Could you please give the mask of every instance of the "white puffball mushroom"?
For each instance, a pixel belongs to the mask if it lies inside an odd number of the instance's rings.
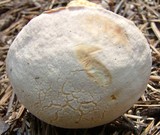
[[[55,9],[47,11],[31,20],[20,32],[10,47],[7,57],[6,63],[8,75],[14,90],[20,100],[30,112],[40,119],[48,123],[59,127],[70,128],[86,128],[98,126],[110,122],[118,117],[128,110],[140,97],[143,93],[146,87],[150,75],[151,65],[151,52],[148,44],[145,38],[138,28],[130,21],[121,16],[106,10],[95,4],[82,0],[78,4],[74,1],[69,4],[69,6]]]

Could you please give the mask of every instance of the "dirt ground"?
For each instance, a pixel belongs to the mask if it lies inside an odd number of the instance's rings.
[[[151,76],[144,94],[141,97],[133,106],[133,107],[120,117],[114,121],[108,124],[101,126],[89,129],[64,129],[52,126],[45,123],[41,121],[28,112],[22,104],[20,104],[16,96],[13,91],[8,78],[6,74],[5,65],[5,61],[8,50],[12,42],[18,33],[31,19],[45,11],[49,9],[59,7],[66,6],[69,0],[0,0],[0,134],[5,135],[160,135],[160,0],[94,0],[90,0],[102,5],[106,10],[110,10],[127,18],[131,20],[135,23],[145,36],[149,42],[152,53],[152,60],[153,60]]]

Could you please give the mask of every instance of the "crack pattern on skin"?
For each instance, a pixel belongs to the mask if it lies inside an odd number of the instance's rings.
[[[67,110],[74,111],[76,115],[75,124],[77,124],[84,120],[89,121],[93,121],[93,123],[95,122],[94,118],[92,118],[86,119],[86,115],[88,118],[88,114],[94,112],[102,112],[96,107],[98,106],[97,101],[93,101],[95,100],[93,95],[92,94],[94,93],[91,93],[82,89],[75,89],[72,85],[71,81],[69,78],[65,81],[63,82],[59,90],[57,90],[57,93],[59,93],[55,100],[59,99],[63,99],[63,101],[62,102],[48,101],[50,102],[46,104],[45,102],[49,100],[48,98],[53,95],[48,94],[54,91],[52,86],[46,90],[42,90],[38,92],[39,98],[39,103],[37,103],[37,106],[41,106],[41,113],[42,112],[46,109],[50,108],[51,109],[56,111],[49,115],[52,115],[52,118],[48,117],[48,118],[51,123],[55,122],[57,123],[61,120],[63,115],[68,115],[67,112]],[[98,114],[100,120],[104,118],[104,112]],[[83,70],[76,70],[75,73],[81,71]],[[41,114],[39,115],[43,116],[43,114]],[[38,115],[40,112],[37,112]],[[47,99],[45,98],[48,97]],[[73,115],[72,117],[74,117]]]
[[[38,93],[39,97],[39,103],[36,104],[40,107],[41,107],[41,112],[36,112],[40,115],[43,116],[43,111],[44,111],[49,108],[55,111],[48,114],[48,118],[45,118],[52,123],[59,123],[59,121],[65,117],[63,116],[70,117],[74,117],[74,121],[72,121],[76,124],[81,123],[81,121],[92,121],[92,123],[96,122],[95,118],[86,118],[90,113],[94,113],[99,119],[103,119],[105,111],[100,111],[100,107],[99,109],[98,104],[99,99],[95,98],[91,92],[78,88],[72,84],[72,80],[73,76],[77,76],[78,73],[82,72],[87,73],[88,77],[94,82],[100,86],[105,87],[109,85],[108,83],[111,83],[111,76],[107,68],[94,57],[94,53],[95,55],[97,51],[100,51],[100,48],[93,46],[86,47],[85,45],[79,45],[80,48],[76,48],[78,52],[77,52],[79,60],[82,65],[81,69],[76,69],[68,73],[68,77],[64,80],[59,77],[58,76],[57,83],[61,83],[61,86],[57,86],[57,90],[54,90],[55,84],[54,86],[55,83],[49,85],[50,81],[49,83],[47,82],[50,87],[46,90],[41,89]],[[57,96],[55,96],[54,100],[50,101],[50,99],[53,99],[54,94],[54,92],[52,96],[51,92],[56,91]],[[75,112],[75,116],[70,116],[68,113],[71,112]],[[84,55],[84,57],[82,56],[80,55]],[[39,83],[41,82],[36,82]]]

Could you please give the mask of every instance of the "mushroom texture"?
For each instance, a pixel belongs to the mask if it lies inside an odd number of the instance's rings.
[[[6,62],[7,66],[7,72],[12,85],[19,99],[29,111],[40,119],[48,123],[59,127],[70,128],[88,128],[104,124],[110,122],[120,116],[132,106],[140,97],[143,93],[146,87],[150,73],[151,65],[151,54],[149,46],[143,35],[137,27],[130,21],[121,16],[106,10],[97,5],[83,0],[77,1],[72,1],[67,7],[63,7],[47,11],[31,20],[22,30],[18,35],[12,44],[9,50]]]

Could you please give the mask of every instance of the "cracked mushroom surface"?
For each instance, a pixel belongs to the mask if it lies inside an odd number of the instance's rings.
[[[48,123],[59,127],[70,128],[88,128],[108,123],[120,116],[126,111],[140,98],[146,87],[150,73],[151,65],[151,55],[149,46],[145,38],[138,28],[130,21],[118,15],[104,9],[91,3],[74,5],[74,2],[68,6],[47,11],[31,20],[20,32],[12,44],[8,53],[6,62],[8,75],[12,85],[19,99],[29,111],[40,119]]]

